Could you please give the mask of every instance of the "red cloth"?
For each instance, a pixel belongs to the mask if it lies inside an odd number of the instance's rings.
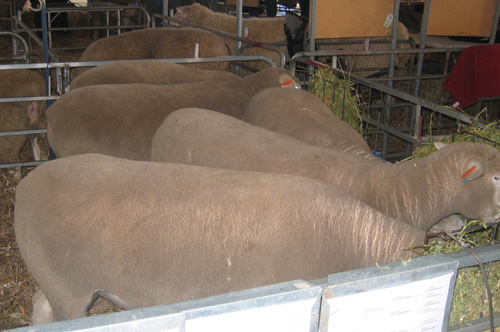
[[[480,45],[468,47],[462,51],[452,69],[443,86],[447,90],[453,95],[452,104],[458,101],[461,108],[468,106],[477,102],[479,98],[493,97],[500,96],[500,44],[489,44],[487,45]]]

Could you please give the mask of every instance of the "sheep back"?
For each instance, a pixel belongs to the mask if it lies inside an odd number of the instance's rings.
[[[307,91],[298,89],[281,89],[269,88],[261,91],[253,96],[248,103],[243,116],[243,120],[251,124],[293,137],[308,143],[340,151],[345,151],[364,156],[370,159],[379,159],[372,155],[371,150],[361,134],[340,119],[330,110],[326,104],[317,97]]]
[[[169,113],[177,109],[187,107],[202,107],[240,118],[249,99],[260,90],[272,86],[279,86],[288,81],[294,82],[289,86],[298,86],[300,82],[288,70],[276,68],[270,68],[234,81],[210,81],[178,84],[174,86],[166,85],[134,84],[89,86],[73,90],[59,98],[47,111],[49,142],[57,157],[83,153],[96,152],[119,157],[141,160],[149,160],[152,138],[163,120]]]
[[[153,138],[152,159],[156,161],[182,163],[239,170],[301,175],[311,177],[342,189],[366,204],[389,216],[427,231],[440,220],[453,214],[461,214],[465,217],[492,222],[500,215],[500,151],[486,144],[456,143],[442,148],[425,158],[392,164],[369,159],[351,153],[315,146],[284,135],[260,128],[230,117],[207,110],[185,109],[171,113],[164,121]]]
[[[156,28],[150,29],[137,30],[106,38],[100,39],[90,44],[80,57],[79,61],[131,60],[140,59],[161,59],[184,58],[193,58],[195,54],[195,43],[199,43],[199,57],[210,57],[225,56],[229,55],[229,51],[224,41],[219,37],[209,32],[197,29],[185,28],[180,29],[172,28]],[[228,68],[227,63],[217,62],[212,63],[200,63],[184,64],[187,66],[202,69],[224,70]],[[79,68],[73,71],[73,78],[84,72],[88,68]]]
[[[134,83],[157,84],[174,84],[214,80],[214,81],[225,80],[235,80],[240,77],[228,71],[220,70],[210,70],[200,69],[164,61],[146,60],[139,60],[137,61],[116,61],[104,64],[90,69],[76,77],[71,83],[71,88],[74,89],[86,86],[108,84],[125,84]]]

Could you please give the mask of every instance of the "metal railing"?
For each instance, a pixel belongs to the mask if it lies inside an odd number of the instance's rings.
[[[393,302],[398,302],[403,294],[405,307],[396,307],[394,317],[390,316],[381,323],[385,325],[396,322],[397,327],[415,327],[414,324],[429,324],[429,331],[445,331],[476,332],[500,326],[500,314],[466,323],[462,326],[447,326],[456,278],[459,269],[477,265],[478,259],[483,263],[496,262],[500,260],[500,243],[494,243],[475,248],[473,253],[467,250],[445,255],[439,254],[421,257],[408,261],[398,262],[333,274],[321,279],[309,281],[297,280],[175,304],[138,309],[98,316],[43,325],[7,330],[12,332],[81,331],[151,331],[155,330],[196,331],[216,330],[229,331],[243,330],[248,331],[292,331],[323,332],[330,331],[340,323],[334,318],[343,318],[346,330],[363,321],[377,320],[375,315],[357,315],[351,319],[336,316],[335,308],[331,305],[343,298],[362,295],[365,299],[372,300],[374,308],[378,314],[387,314],[391,309],[384,304],[388,298]],[[439,313],[433,315],[416,314],[421,320],[401,320],[407,310],[407,318],[416,318],[411,314],[412,310],[420,312],[430,308]],[[370,309],[370,304],[353,301],[343,302],[350,311],[363,307]],[[372,325],[373,329],[381,329],[381,325]],[[420,301],[425,295],[429,296],[427,301]],[[385,301],[381,300],[380,296],[386,296]],[[419,292],[408,292],[417,288]]]
[[[92,67],[113,61],[88,61],[86,62],[63,62],[11,64],[0,65],[0,71],[5,70],[23,69],[27,70],[34,69],[46,70],[55,69],[59,74],[58,79],[62,84],[62,93],[67,93],[70,89],[70,77],[72,68]],[[263,56],[221,56],[212,58],[196,58],[154,59],[150,61],[163,61],[182,64],[189,63],[203,63],[222,62],[235,63],[243,61],[264,61],[271,67],[277,67],[270,59]],[[3,103],[29,101],[45,101],[50,102],[59,99],[59,94],[54,95],[24,97],[0,98],[0,104]],[[0,132],[0,137],[5,136],[21,135],[40,134],[47,134],[47,129],[7,131]],[[23,163],[18,163],[0,164],[0,169],[7,168],[36,166],[43,162],[25,162]],[[127,60],[130,61],[142,61],[140,60]]]
[[[363,121],[378,129],[373,134],[382,136],[381,142],[376,139],[376,146],[380,145],[380,152],[383,157],[390,158],[403,158],[411,155],[411,147],[421,141],[425,126],[422,121],[423,111],[440,114],[458,122],[470,124],[476,121],[470,115],[435,102],[423,99],[415,95],[415,89],[410,87],[409,91],[404,91],[382,83],[406,80],[412,82],[445,77],[447,75],[409,75],[402,77],[391,77],[379,79],[361,77],[351,72],[346,72],[342,70],[311,59],[311,57],[331,57],[347,55],[354,55],[358,56],[415,54],[451,52],[459,52],[464,48],[448,48],[444,49],[407,49],[360,51],[344,50],[298,52],[291,60],[288,68],[292,73],[296,73],[298,64],[301,63],[310,68],[321,68],[329,70],[339,77],[347,80],[355,86],[358,92],[364,91],[368,98],[364,104],[365,116]],[[396,128],[390,125],[390,113],[392,108],[397,108],[405,110],[410,113],[409,122],[404,128]],[[408,143],[404,151],[388,154],[387,150],[389,134]],[[377,113],[377,117],[369,116],[372,111]],[[374,95],[379,104],[374,104]]]
[[[12,62],[10,61],[16,62],[20,61],[28,63],[30,61],[30,57],[31,53],[27,43],[25,39],[23,38],[17,33],[6,31],[0,31],[0,38],[12,38],[12,56],[8,57],[0,58],[0,62],[7,61]]]
[[[120,34],[124,29],[144,29],[149,27],[151,19],[149,13],[143,7],[135,6],[90,6],[88,7],[51,7],[46,9],[48,18],[47,22],[48,26],[48,37],[49,47],[52,49],[58,49],[53,47],[53,32],[61,31],[92,30],[105,30],[109,38],[111,31],[116,31],[116,34]],[[106,26],[96,26],[90,25],[82,27],[53,27],[52,24],[55,19],[62,13],[74,12],[99,13],[99,12],[104,13]],[[122,21],[120,13],[126,10],[136,10],[140,12],[140,17],[144,18],[139,21],[137,25],[122,25]],[[111,21],[109,16],[114,16],[116,23],[115,25],[110,25]],[[63,49],[80,49],[83,47],[67,47]],[[116,13],[113,15],[110,13]],[[34,31],[38,31],[36,28]]]
[[[269,43],[265,43],[258,41],[242,37],[222,31],[202,26],[192,23],[174,18],[174,17],[165,16],[157,14],[154,14],[153,17],[157,17],[163,20],[166,25],[171,25],[171,22],[178,25],[186,26],[204,30],[225,38],[231,39],[246,44],[236,50],[236,55],[239,55],[244,48],[251,47],[258,47],[273,51],[279,54],[280,62],[278,65],[279,67],[284,68],[286,64],[286,57],[284,51],[278,46],[274,44]],[[155,25],[155,21],[153,18],[153,28]]]

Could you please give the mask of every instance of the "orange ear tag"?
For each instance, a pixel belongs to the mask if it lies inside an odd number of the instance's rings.
[[[463,174],[462,175],[461,177],[465,183],[466,182],[468,181],[467,176],[471,173],[476,169],[476,166],[474,166],[471,168]]]

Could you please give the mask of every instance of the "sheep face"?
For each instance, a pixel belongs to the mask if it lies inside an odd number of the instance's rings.
[[[464,189],[469,197],[469,204],[465,203],[461,212],[463,216],[473,219],[480,219],[488,222],[492,222],[500,216],[500,156],[497,156],[491,159],[486,160],[484,164],[480,166],[471,165],[471,167],[466,170],[466,172],[474,167],[477,167],[470,175],[462,180]],[[474,171],[479,169],[484,166],[483,174],[474,179],[470,179],[470,176],[473,176]]]
[[[446,146],[445,151],[449,149],[450,157],[454,158],[458,167],[455,172],[456,181],[460,181],[460,186],[456,189],[456,201],[460,204],[459,209],[460,213],[465,217],[472,219],[478,219],[491,222],[500,216],[500,151],[490,146],[484,144],[466,143],[459,143]]]
[[[177,11],[175,15],[175,18],[182,20],[185,20],[187,17],[187,12],[188,10],[184,7],[179,7],[178,9],[177,7]]]
[[[214,13],[211,10],[197,3],[193,3],[195,4],[183,6],[176,8],[175,18],[188,21],[194,23],[199,23],[202,18]]]

